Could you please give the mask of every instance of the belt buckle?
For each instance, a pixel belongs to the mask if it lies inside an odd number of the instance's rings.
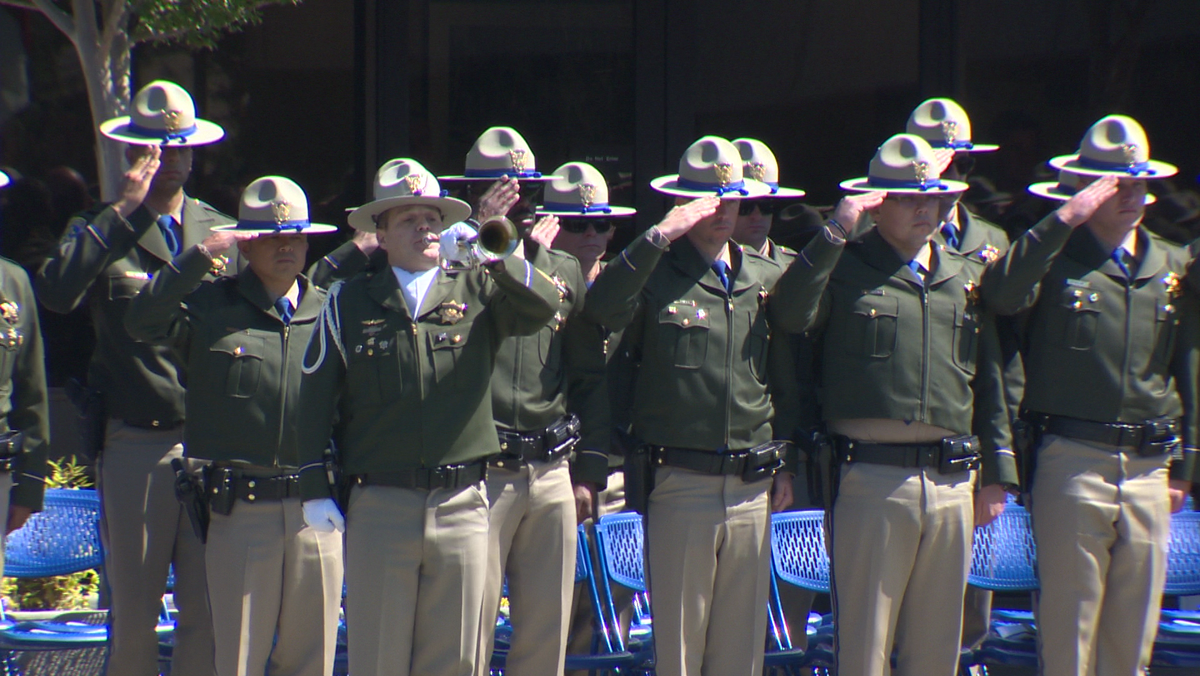
[[[916,468],[935,467],[940,464],[940,458],[936,457],[940,453],[942,449],[931,446],[923,446],[916,449],[917,461]]]

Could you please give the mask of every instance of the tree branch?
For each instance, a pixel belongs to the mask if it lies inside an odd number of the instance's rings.
[[[131,42],[135,44],[152,43],[161,43],[170,41],[181,37],[190,33],[194,32],[194,28],[181,28],[175,30],[154,34],[150,34],[144,30],[140,30],[130,36]]]
[[[75,21],[72,16],[63,11],[53,4],[52,0],[31,0],[33,7],[44,14],[50,21],[74,43],[77,37]]]
[[[126,15],[128,7],[127,0],[110,0],[110,5],[104,10],[104,21],[100,39],[101,50],[105,52],[110,52],[116,32],[122,29],[121,24]]]

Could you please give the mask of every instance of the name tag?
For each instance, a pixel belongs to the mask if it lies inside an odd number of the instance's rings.
[[[141,271],[124,271],[124,277],[133,279],[146,280],[150,280],[152,276],[148,273]]]
[[[1068,279],[1066,281],[1066,285],[1070,287],[1089,289],[1093,287],[1090,282],[1084,280]]]

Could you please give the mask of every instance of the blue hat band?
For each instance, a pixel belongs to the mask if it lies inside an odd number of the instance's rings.
[[[542,209],[546,211],[561,212],[574,212],[582,214],[597,213],[611,213],[612,209],[608,203],[594,203],[587,207],[577,204],[547,202],[543,205]]]
[[[867,181],[868,185],[882,189],[914,189],[922,191],[937,190],[948,190],[950,186],[938,179],[927,180],[922,182],[912,180],[890,179],[878,177],[868,177]]]
[[[310,227],[311,223],[309,220],[298,220],[279,222],[273,221],[239,220],[235,229],[238,230],[273,230],[276,232],[282,232],[290,230],[300,232]]]
[[[686,190],[708,192],[714,192],[716,196],[722,196],[729,193],[737,192],[743,196],[748,196],[749,192],[745,187],[745,181],[732,182],[724,185],[691,180],[680,176],[677,180],[677,186]]]
[[[535,171],[515,171],[511,169],[466,169],[463,176],[470,178],[499,178],[506,176],[519,179],[524,178],[542,178],[542,173]]]
[[[1136,176],[1142,173],[1154,176],[1157,172],[1149,168],[1150,164],[1149,161],[1134,164],[1111,162],[1089,158],[1080,155],[1077,162],[1082,166],[1090,169],[1106,171],[1118,171],[1125,172],[1132,176]]]
[[[969,141],[938,141],[930,143],[931,147],[938,149],[968,150],[974,148],[973,142]]]
[[[178,141],[182,144],[186,143],[188,137],[194,134],[198,131],[198,125],[193,125],[186,129],[180,130],[176,132],[169,132],[159,129],[151,129],[137,124],[131,121],[127,127],[128,131],[144,136],[150,137],[161,138],[164,144],[174,141]]]

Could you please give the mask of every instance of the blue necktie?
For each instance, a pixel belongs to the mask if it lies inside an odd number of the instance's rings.
[[[941,231],[947,244],[953,249],[957,251],[960,245],[957,228],[953,224],[947,223],[942,226]]]
[[[162,232],[168,248],[173,257],[179,255],[181,248],[181,242],[177,232],[175,219],[170,215],[165,214],[159,216],[155,221]]]
[[[291,302],[285,297],[280,297],[275,301],[274,305],[278,312],[284,324],[288,326],[293,315],[293,308]]]
[[[1133,277],[1133,271],[1136,267],[1136,261],[1130,253],[1125,248],[1117,248],[1110,256],[1128,279]]]
[[[727,292],[731,292],[731,281],[729,277],[727,264],[723,261],[718,260],[712,264],[712,268],[725,288]]]

